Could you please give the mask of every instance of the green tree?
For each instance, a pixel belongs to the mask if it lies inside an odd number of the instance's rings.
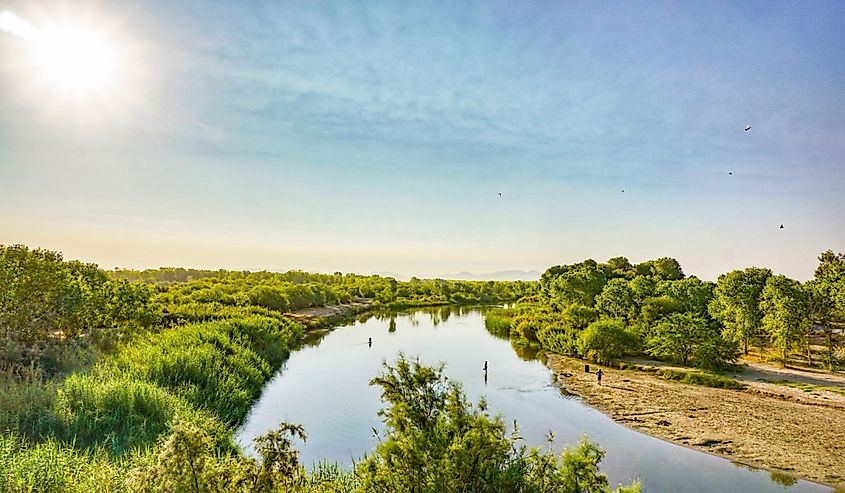
[[[663,257],[652,261],[651,270],[653,275],[665,280],[679,280],[685,277],[680,264],[676,259],[668,257]]]
[[[701,344],[712,336],[705,319],[690,313],[673,313],[657,324],[654,335],[646,344],[646,353],[658,358],[678,361],[684,365],[688,365],[692,356]]]
[[[612,317],[627,319],[632,317],[636,308],[634,291],[629,287],[629,283],[626,279],[617,278],[609,280],[601,292],[596,299],[596,309],[601,312]]]
[[[607,364],[616,360],[635,349],[637,345],[636,337],[626,330],[624,322],[616,319],[601,319],[593,323],[581,333],[578,339],[579,352],[583,357],[600,363]]]
[[[595,303],[595,298],[602,290],[607,281],[606,272],[592,259],[570,266],[551,283],[550,294],[553,302],[563,307],[576,303],[592,307]]]
[[[708,307],[714,295],[715,283],[703,281],[694,276],[692,277],[671,281],[662,281],[659,285],[658,291],[676,300],[681,307],[681,311],[692,312],[705,317],[708,317]]]
[[[814,278],[805,285],[809,293],[812,319],[818,323],[824,335],[826,346],[825,365],[829,368],[833,369],[837,366],[836,353],[839,346],[839,334],[845,327],[845,254],[840,253],[836,254],[829,250],[822,253],[819,257],[819,265],[814,274]]]
[[[782,275],[769,277],[762,293],[760,305],[764,315],[762,319],[763,327],[769,335],[774,347],[780,351],[783,365],[787,365],[787,357],[789,350],[806,339],[807,330],[811,321],[810,317],[811,313],[810,299],[806,290],[799,282]]]
[[[596,310],[584,305],[574,304],[569,306],[563,311],[562,316],[566,323],[575,329],[584,329],[597,318]]]
[[[612,271],[617,274],[625,276],[631,274],[633,271],[633,267],[628,258],[623,256],[619,256],[608,259],[607,264]]]
[[[767,280],[771,275],[771,270],[763,268],[750,267],[743,270],[735,270],[719,276],[714,292],[714,297],[708,307],[710,313],[713,317],[724,325],[727,338],[737,341],[742,345],[744,354],[748,354],[749,342],[758,334],[763,315],[760,306],[760,297]]]

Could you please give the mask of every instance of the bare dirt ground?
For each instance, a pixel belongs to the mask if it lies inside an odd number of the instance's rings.
[[[308,325],[312,322],[321,319],[346,316],[347,315],[360,313],[370,308],[372,303],[368,301],[354,301],[346,304],[342,304],[310,308],[298,310],[294,312],[286,313],[285,316]]]
[[[548,364],[558,376],[559,383],[567,390],[582,396],[586,402],[624,425],[660,438],[753,466],[782,471],[791,475],[834,486],[845,491],[845,396],[830,392],[809,392],[764,381],[786,380],[825,386],[845,386],[845,374],[782,369],[759,363],[749,363],[746,371],[736,374],[736,379],[748,385],[745,390],[718,389],[663,380],[650,372],[638,370],[623,370],[591,364],[592,372],[601,367],[604,373],[603,385],[598,386],[594,373],[584,373],[584,361],[550,354]],[[672,367],[659,362],[638,359],[637,364],[644,366]]]

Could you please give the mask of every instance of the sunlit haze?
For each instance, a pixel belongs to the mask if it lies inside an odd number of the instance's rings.
[[[438,274],[463,271],[544,270],[548,265],[623,255],[635,262],[668,255],[679,259],[686,272],[709,280],[733,268],[760,265],[802,280],[811,277],[821,251],[845,249],[845,2],[640,3],[636,2],[408,2],[0,1],[0,243],[49,248],[106,268],[176,266],[213,268]]]

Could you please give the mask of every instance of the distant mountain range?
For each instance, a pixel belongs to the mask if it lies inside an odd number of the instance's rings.
[[[434,279],[436,278],[454,280],[494,280],[505,281],[522,280],[531,281],[540,279],[541,272],[535,271],[508,270],[489,273],[477,274],[469,272],[448,273],[435,275],[424,274],[414,276],[420,279]],[[390,272],[373,272],[383,277],[391,277],[400,281],[408,281],[412,276]]]

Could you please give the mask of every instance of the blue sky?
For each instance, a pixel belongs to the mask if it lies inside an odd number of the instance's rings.
[[[417,273],[544,269],[551,264],[624,255],[636,261],[663,256],[678,257],[688,273],[711,279],[730,269],[760,264],[803,280],[811,275],[821,250],[845,251],[845,4],[838,2],[438,2],[0,2],[0,6],[36,26],[60,17],[105,31],[123,62],[117,91],[68,101],[53,88],[34,85],[22,59],[22,40],[0,32],[0,141],[0,242],[43,246],[108,267],[183,266]]]

